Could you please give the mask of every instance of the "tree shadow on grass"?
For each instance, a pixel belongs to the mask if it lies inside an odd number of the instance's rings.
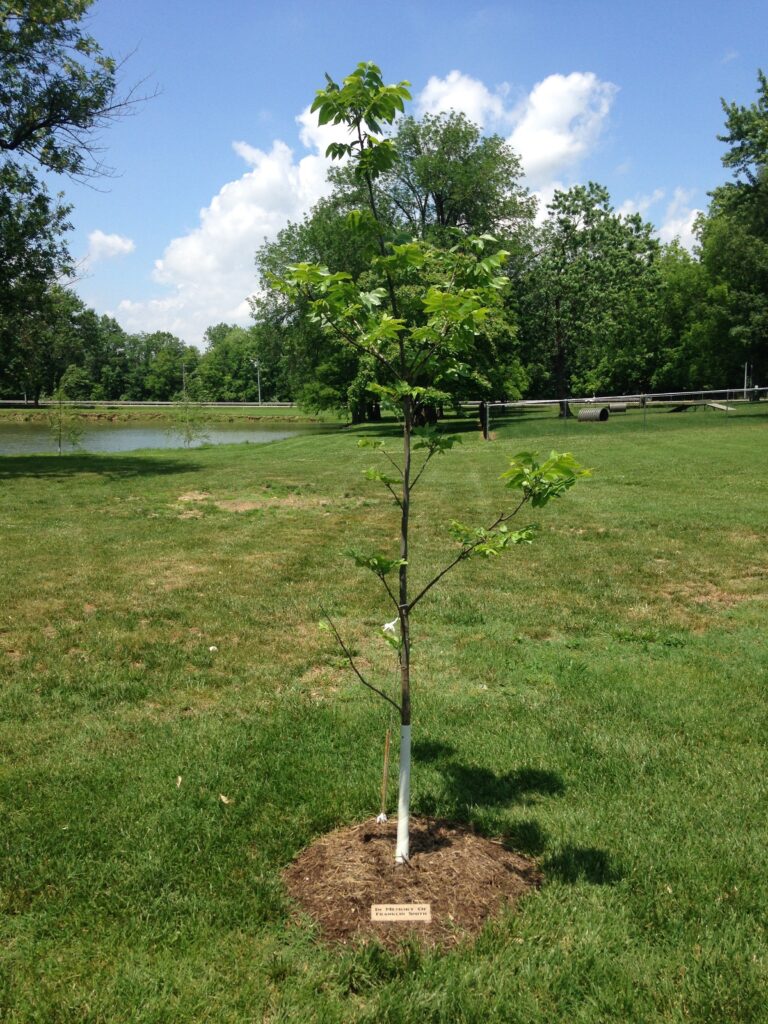
[[[414,761],[431,762],[445,779],[457,804],[487,806],[506,806],[512,804],[531,804],[537,802],[538,796],[560,796],[565,790],[561,776],[549,771],[528,767],[500,774],[482,766],[461,764],[452,757],[456,749],[448,744],[432,741],[416,741],[413,746]]]
[[[446,818],[474,825],[472,809],[517,806],[528,807],[537,804],[544,798],[563,795],[565,786],[560,774],[536,768],[528,767],[500,774],[480,766],[462,764],[454,759],[455,747],[439,741],[421,740],[413,744],[413,757],[416,762],[431,763],[445,780],[447,792],[437,796],[426,794],[416,800],[415,811],[428,816]],[[612,885],[621,878],[621,873],[613,863],[607,851],[591,847],[580,847],[570,844],[545,859],[541,864],[544,875],[571,884],[586,882],[597,885]],[[507,849],[540,858],[550,844],[546,833],[534,818],[526,818],[506,825],[501,840]]]
[[[515,805],[530,806],[538,802],[540,798],[561,795],[565,789],[562,779],[557,774],[536,768],[528,767],[505,773],[496,773],[482,766],[461,764],[454,758],[455,748],[448,744],[436,741],[422,740],[413,744],[414,761],[431,763],[445,780],[445,790],[439,797],[425,793],[416,802],[416,812],[432,816],[448,817],[454,820],[475,825],[473,809],[494,807],[499,808]],[[506,826],[503,842],[508,849],[532,855],[541,855],[547,847],[546,835],[536,821],[528,818]]]
[[[605,850],[591,847],[579,847],[568,844],[559,853],[551,856],[543,862],[542,868],[546,876],[558,878],[562,882],[573,884],[584,881],[596,885],[612,885],[621,879],[622,874]]]
[[[110,455],[88,454],[65,455],[61,456],[46,454],[23,456],[0,456],[0,479],[7,480],[24,477],[54,479],[66,479],[79,473],[94,473],[110,479],[169,475],[179,473],[193,473],[201,467],[197,463],[165,456],[144,456],[115,453]]]
[[[380,439],[385,438],[402,439],[402,425],[396,421],[386,420],[376,423],[354,424],[347,424],[344,429],[360,437],[374,436]],[[470,417],[440,419],[436,425],[439,433],[449,435],[477,435],[481,433],[481,428],[478,419]]]

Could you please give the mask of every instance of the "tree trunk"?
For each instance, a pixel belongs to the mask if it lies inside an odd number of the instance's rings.
[[[366,418],[366,412],[365,403],[361,402],[356,402],[349,405],[349,410],[351,422],[352,425],[357,425],[365,422]]]
[[[559,298],[556,302],[556,316],[554,362],[556,392],[560,403],[559,418],[569,418],[573,415],[567,402],[569,387],[566,359],[566,340],[564,336],[560,320],[560,303]]]
[[[415,403],[413,411],[413,425],[419,427],[430,425],[436,425],[438,421],[438,410],[435,405],[428,403]]]
[[[395,860],[399,865],[409,861],[409,827],[411,748],[410,661],[410,647],[408,593],[408,542],[410,499],[411,437],[413,410],[411,397],[406,397],[403,403],[403,478],[400,556],[403,561],[399,571],[399,609],[401,632],[400,667],[401,683],[401,731],[399,761],[398,821]]]
[[[395,858],[396,864],[406,864],[409,859],[409,815],[410,793],[411,745],[411,725],[401,724],[399,762],[399,785],[397,831],[397,836]]]

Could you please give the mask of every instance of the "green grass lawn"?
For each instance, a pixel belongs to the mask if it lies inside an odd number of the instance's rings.
[[[378,682],[394,681],[379,626],[391,615],[375,584],[338,554],[346,546],[393,546],[397,528],[392,503],[360,474],[373,456],[355,447],[355,432],[298,437],[276,444],[120,454],[0,458],[0,674],[0,911],[0,1020],[4,1022],[337,1022],[702,1022],[768,1021],[768,814],[766,773],[768,409],[743,406],[735,414],[632,412],[603,423],[564,423],[547,414],[496,418],[492,444],[466,432],[463,446],[436,462],[416,494],[413,574],[423,580],[447,559],[442,523],[491,521],[505,493],[497,477],[516,450],[571,450],[595,475],[542,512],[538,541],[492,562],[462,565],[418,608],[414,652],[414,813],[450,816],[539,859],[545,886],[469,943],[448,954],[326,949],[306,921],[295,920],[279,872],[302,848],[327,830],[377,814],[386,706],[355,683],[318,620],[324,604]]]

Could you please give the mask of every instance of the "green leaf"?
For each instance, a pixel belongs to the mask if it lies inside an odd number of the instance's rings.
[[[510,468],[499,478],[506,481],[506,486],[515,489],[520,489],[534,507],[541,507],[553,498],[559,497],[581,478],[591,476],[591,471],[581,466],[570,453],[558,453],[553,450],[544,462],[538,463],[536,454],[528,452],[518,453],[510,462]]]
[[[511,532],[504,523],[493,529],[482,527],[469,527],[454,520],[449,527],[450,531],[455,540],[463,547],[467,549],[466,557],[495,557],[502,553],[509,546],[532,542],[536,528],[533,524]]]
[[[401,484],[401,479],[396,477],[390,476],[373,467],[369,467],[363,471],[363,475],[367,480],[382,483],[393,487]]]
[[[462,439],[456,435],[448,435],[441,432],[433,425],[414,429],[413,433],[415,439],[413,443],[414,450],[421,449],[427,449],[432,454],[442,454],[451,449],[456,445],[462,443]]]
[[[366,568],[382,579],[395,569],[407,564],[407,561],[403,559],[391,559],[379,553],[369,553],[361,552],[355,549],[348,549],[344,553],[354,561],[359,567]]]

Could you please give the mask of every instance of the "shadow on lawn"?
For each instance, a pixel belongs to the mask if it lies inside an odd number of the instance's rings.
[[[343,429],[360,437],[373,436],[381,439],[387,437],[395,439],[402,439],[402,425],[396,421],[384,420],[378,423],[354,424],[346,424]],[[469,434],[481,436],[481,428],[479,422],[471,417],[449,418],[438,421],[437,426],[439,433],[450,435],[464,435]]]
[[[530,767],[499,774],[486,768],[461,764],[454,759],[455,748],[448,744],[432,741],[420,741],[413,744],[414,761],[431,762],[445,780],[447,792],[436,798],[427,794],[418,801],[416,812],[430,816],[447,817],[472,824],[472,808],[503,807],[515,804],[529,806],[540,802],[540,798],[562,795],[566,789],[560,774]],[[576,884],[583,881],[597,885],[613,884],[622,877],[607,852],[597,848],[578,847],[570,844],[543,860],[541,866],[545,876],[570,884]],[[545,854],[549,842],[546,834],[535,819],[527,818],[508,825],[502,838],[504,845],[511,850],[538,857]]]
[[[541,867],[547,877],[553,876],[566,883],[573,884],[583,881],[597,885],[611,885],[619,881],[622,876],[617,867],[612,863],[609,855],[605,850],[589,847],[579,847],[568,844],[560,852],[544,860]]]
[[[56,479],[65,479],[77,473],[92,473],[101,475],[108,479],[119,479],[135,477],[156,476],[193,472],[199,469],[199,465],[191,461],[183,461],[164,456],[141,456],[116,453],[108,455],[84,454],[77,453],[59,456],[50,454],[22,456],[0,456],[0,479],[7,480],[24,477]]]

